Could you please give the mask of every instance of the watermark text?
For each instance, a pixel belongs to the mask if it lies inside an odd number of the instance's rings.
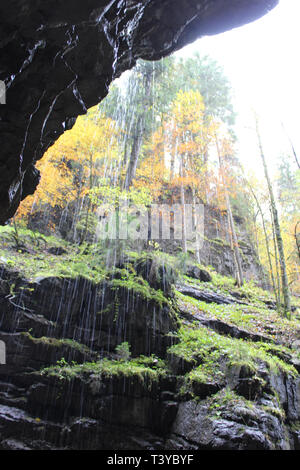
[[[128,205],[126,203],[113,210],[108,210],[106,206],[100,206],[97,211],[98,221],[96,232],[96,236],[97,240],[161,240],[185,240],[191,243],[195,243],[199,249],[202,246],[204,230],[204,208],[203,204],[176,204],[172,205],[164,204],[153,204],[146,208],[144,206]]]
[[[6,104],[6,89],[5,82],[0,80],[0,105],[2,104]]]
[[[0,340],[0,365],[6,364],[6,346],[4,342]]]

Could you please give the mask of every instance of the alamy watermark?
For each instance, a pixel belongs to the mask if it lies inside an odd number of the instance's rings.
[[[0,340],[0,365],[6,364],[6,346],[4,342]]]
[[[0,80],[0,104],[6,104],[6,89],[5,82]]]
[[[185,240],[199,249],[203,245],[204,223],[204,208],[203,204],[176,204],[172,205],[164,204],[153,204],[146,208],[143,206],[132,205],[124,203],[115,209],[110,211],[105,205],[99,207],[97,211],[98,221],[96,232],[96,236],[97,240],[147,240]]]

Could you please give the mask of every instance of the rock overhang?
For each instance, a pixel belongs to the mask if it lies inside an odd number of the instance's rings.
[[[97,104],[106,96],[111,82],[124,71],[133,67],[137,59],[157,60],[202,36],[220,33],[254,20],[265,14],[278,4],[278,0],[90,0],[84,2],[77,0],[37,0],[30,2],[23,0],[3,0],[0,6],[1,27],[0,34],[1,61],[0,68],[0,78],[6,85],[6,105],[0,105],[0,223],[4,223],[13,216],[21,200],[34,192],[39,181],[39,174],[34,165],[63,132],[71,128],[79,115],[86,113],[88,108]]]

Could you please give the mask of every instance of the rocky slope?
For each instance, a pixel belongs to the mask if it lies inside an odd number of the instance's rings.
[[[77,116],[85,113],[87,109],[101,101],[107,93],[110,82],[125,70],[132,67],[138,58],[154,60],[162,57],[203,35],[217,33],[253,20],[266,13],[277,4],[279,0],[163,0],[148,0],[144,1],[130,0],[113,1],[103,0],[88,0],[83,2],[79,0],[35,0],[30,2],[23,0],[2,0],[0,7],[1,28],[0,33],[0,49],[1,53],[0,78],[6,85],[6,104],[0,106],[0,137],[1,141],[0,172],[0,224],[12,216],[23,198],[34,192],[39,180],[39,174],[34,164],[65,130],[72,128]]]
[[[2,257],[0,289],[0,340],[6,343],[7,365],[0,365],[0,448],[5,449],[183,449],[266,449],[300,449],[300,361],[299,352],[300,332],[299,309],[295,306],[291,321],[278,315],[268,293],[249,283],[237,290],[232,280],[197,266],[190,266],[178,276],[173,258],[160,253],[130,254],[118,267],[102,271],[98,278],[95,268],[99,262],[94,254],[91,263],[94,281],[87,276],[32,276],[32,266],[26,266],[27,276],[12,269],[13,263],[7,252],[6,260]],[[58,265],[64,254],[51,255]]]

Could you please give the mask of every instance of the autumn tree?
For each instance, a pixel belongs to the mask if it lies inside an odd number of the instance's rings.
[[[91,201],[88,195],[100,178],[105,178],[113,185],[118,171],[120,155],[118,151],[117,138],[118,131],[115,122],[98,113],[97,107],[90,111],[88,116],[80,117],[72,129],[64,134],[60,138],[47,152],[41,161],[37,165],[41,172],[41,181],[35,194],[29,197],[21,204],[17,217],[32,217],[35,212],[43,210],[48,213],[50,219],[54,209],[61,215],[70,208],[71,224],[70,230],[72,239],[81,242],[86,238],[88,229],[88,220],[91,213]]]
[[[160,128],[164,132],[173,112],[173,104],[179,92],[195,91],[201,95],[204,103],[204,117],[209,121],[211,114],[232,124],[234,120],[231,101],[231,89],[222,69],[218,64],[211,59],[195,54],[192,58],[184,59],[178,59],[173,56],[154,62],[149,62],[140,60],[125,80],[119,82],[111,87],[111,92],[100,106],[108,116],[117,121],[119,126],[123,131],[123,138],[121,143],[123,154],[122,168],[126,170],[121,170],[123,186],[128,189],[135,177],[137,168],[147,156],[144,151],[144,147],[154,133]]]
[[[190,90],[185,92],[181,90],[177,94],[171,109],[169,120],[167,124],[167,152],[169,156],[170,177],[174,184],[179,184],[180,190],[180,200],[182,208],[182,248],[185,253],[187,249],[186,231],[185,220],[186,216],[185,211],[185,192],[188,187],[192,194],[192,203],[195,208],[197,198],[205,199],[205,178],[201,178],[205,173],[205,169],[207,162],[207,158],[208,148],[212,140],[214,129],[214,125],[213,121],[205,116],[205,105],[202,97],[199,91]],[[199,251],[197,247],[197,257],[199,261]]]

